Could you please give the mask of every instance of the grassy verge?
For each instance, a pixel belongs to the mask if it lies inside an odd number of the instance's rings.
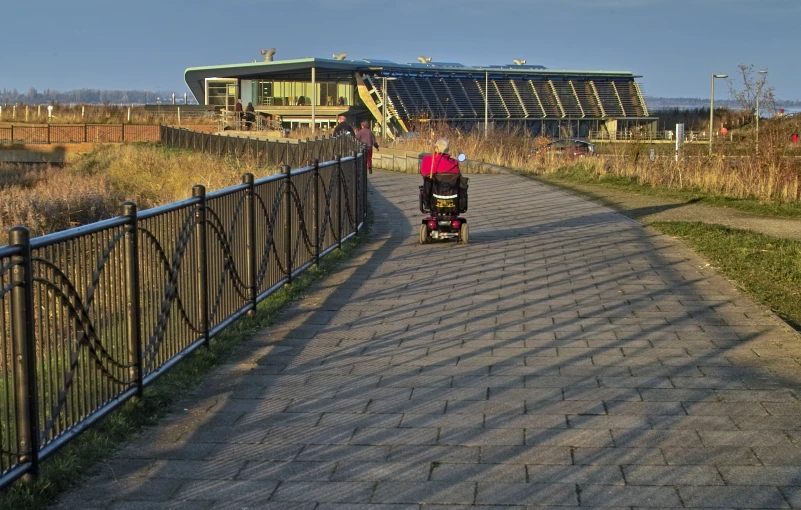
[[[239,320],[211,341],[209,349],[199,349],[152,385],[147,387],[141,400],[131,400],[56,454],[42,463],[38,480],[29,486],[18,482],[0,494],[0,510],[31,510],[44,508],[56,500],[60,493],[81,481],[90,471],[92,467],[113,455],[120,446],[136,437],[143,427],[156,424],[173,403],[185,396],[189,390],[197,386],[208,372],[229,358],[235,348],[254,334],[273,324],[277,313],[289,303],[302,297],[312,284],[334,270],[339,263],[351,257],[369,232],[367,229],[364,235],[344,243],[341,250],[336,250],[321,260],[320,268],[312,268],[294,280],[291,286],[286,286],[260,303],[254,317]]]
[[[773,310],[778,315],[796,329],[801,330],[801,242],[766,236],[761,234],[702,223],[678,222],[656,222],[650,225],[666,234],[680,239],[706,258],[724,275],[738,284],[742,289]]]
[[[590,171],[580,164],[565,167],[554,173],[537,175],[527,174],[538,180],[597,198],[602,198],[591,193],[586,187],[595,187],[639,194],[661,199],[686,203],[695,203],[718,207],[734,209],[752,214],[775,217],[801,217],[801,202],[788,202],[762,201],[754,199],[742,199],[713,194],[697,190],[665,188],[643,184],[633,177],[600,176]]]

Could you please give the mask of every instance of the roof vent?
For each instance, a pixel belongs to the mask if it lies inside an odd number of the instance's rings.
[[[260,53],[264,56],[264,60],[265,62],[269,62],[273,61],[273,57],[276,52],[276,48],[269,48],[271,49],[264,50],[264,49],[260,50]]]
[[[524,65],[526,64],[526,60],[522,59],[513,59],[513,63],[516,65]]]
[[[348,53],[342,52],[344,53],[334,54],[331,56],[336,60],[343,60],[346,58],[347,54]]]

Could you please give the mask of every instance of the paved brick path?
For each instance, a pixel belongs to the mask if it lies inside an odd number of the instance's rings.
[[[110,461],[87,484],[63,497],[61,508],[206,508],[439,510],[464,508],[597,507],[628,508],[651,507],[778,508],[801,507],[801,341],[686,249],[609,210],[511,174],[471,177],[471,245],[417,245],[416,176],[375,172],[370,196],[376,216],[372,240],[362,253],[287,312],[284,322],[245,345],[236,359],[213,374],[162,426],[150,430]]]

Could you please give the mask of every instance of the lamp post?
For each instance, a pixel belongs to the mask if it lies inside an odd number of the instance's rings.
[[[485,109],[484,130],[484,138],[487,139],[488,119],[488,96],[489,92],[488,87],[488,71],[486,71],[485,76],[485,89],[484,94],[485,98],[484,111]]]
[[[382,137],[386,142],[387,134],[387,125],[388,119],[387,115],[388,93],[387,86],[387,82],[392,80],[396,80],[398,78],[392,77],[382,76],[383,84],[383,90],[382,113]]]
[[[709,156],[712,155],[713,133],[714,106],[714,93],[715,79],[724,79],[729,77],[725,74],[712,74],[711,83],[710,117],[709,134]]]
[[[759,120],[760,116],[759,105],[759,101],[761,93],[761,89],[764,84],[766,80],[767,70],[762,70],[757,73],[763,75],[763,78],[758,78],[758,84],[756,96],[756,110],[755,114],[756,116],[755,123],[756,121],[755,130],[755,149],[757,156],[759,153]]]

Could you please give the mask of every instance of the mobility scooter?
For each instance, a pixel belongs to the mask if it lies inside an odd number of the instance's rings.
[[[468,180],[459,173],[436,173],[431,176],[424,178],[424,185],[419,187],[420,205],[420,211],[428,216],[422,219],[419,235],[420,244],[425,244],[437,240],[455,240],[463,244],[468,244],[469,236],[467,220],[459,214],[466,212],[468,200],[467,194]],[[466,159],[464,154],[460,154],[457,159],[461,162]]]

